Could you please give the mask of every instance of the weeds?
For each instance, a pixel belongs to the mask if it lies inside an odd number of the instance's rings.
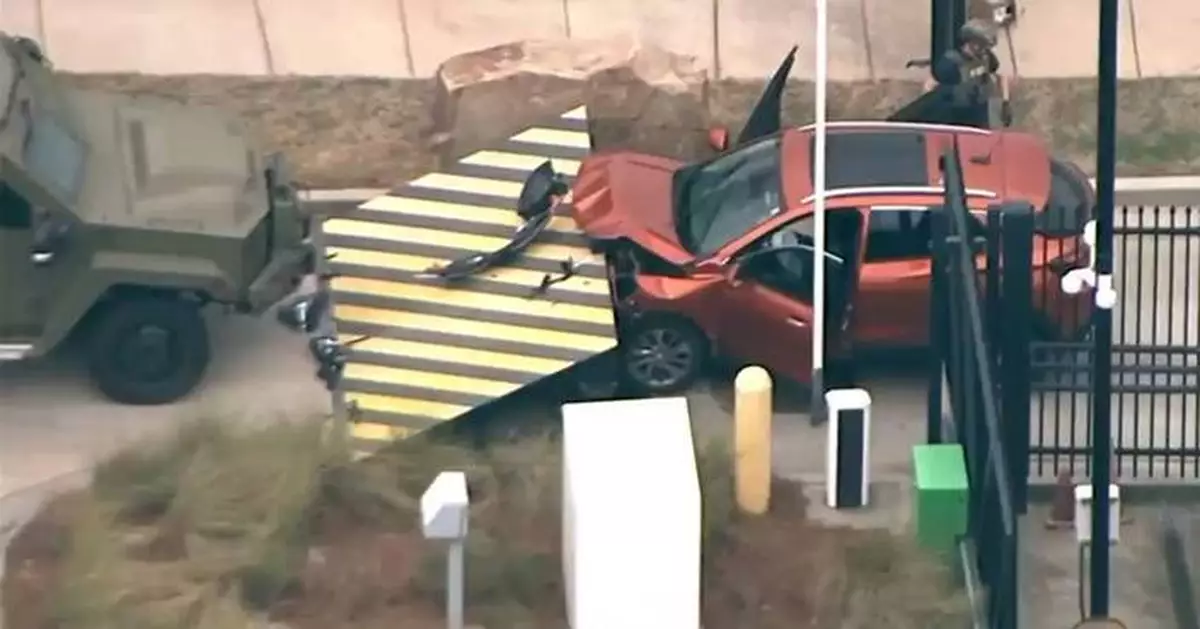
[[[190,424],[161,446],[125,452],[98,467],[93,490],[76,498],[53,581],[51,618],[59,629],[252,629],[270,617],[297,629],[340,629],[396,625],[414,629],[441,625],[439,606],[444,594],[444,553],[419,535],[419,496],[438,472],[453,468],[467,473],[472,498],[471,531],[467,547],[468,619],[489,629],[561,627],[564,615],[561,576],[561,456],[555,440],[534,438],[481,450],[421,439],[400,443],[370,459],[353,463],[343,444],[330,438],[317,422],[285,422],[247,430],[207,419]],[[778,480],[772,515],[754,518],[739,515],[734,507],[728,443],[713,441],[698,446],[698,466],[703,497],[704,614],[707,628],[770,629],[801,626],[850,628],[876,626],[937,628],[963,622],[967,610],[943,566],[919,553],[907,540],[888,533],[821,528],[807,521],[799,486]]]

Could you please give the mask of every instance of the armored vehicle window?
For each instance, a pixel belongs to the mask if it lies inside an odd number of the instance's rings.
[[[82,178],[85,147],[77,138],[52,115],[46,112],[39,112],[33,116],[30,136],[25,147],[25,163],[30,173],[38,182],[69,202],[73,203],[77,197]]]
[[[29,203],[23,197],[7,186],[0,184],[0,229],[29,229],[32,224],[32,209]]]

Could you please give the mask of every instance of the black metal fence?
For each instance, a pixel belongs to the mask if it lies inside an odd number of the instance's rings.
[[[933,283],[931,293],[931,332],[934,354],[930,376],[928,442],[956,441],[963,446],[970,488],[968,545],[973,549],[963,567],[985,587],[985,616],[990,629],[1015,629],[1018,621],[1019,602],[1017,560],[1019,555],[1018,516],[1025,508],[1028,471],[1029,389],[1029,326],[1001,326],[997,323],[1013,316],[1028,316],[1033,296],[1032,274],[1033,208],[1027,204],[1007,206],[989,213],[985,239],[978,241],[965,200],[956,148],[943,158],[944,181],[947,189],[945,206],[933,213]]]
[[[1113,330],[1113,439],[1116,458],[1115,473],[1123,477],[1200,477],[1200,207],[1125,207],[1118,207],[1115,219],[1115,287],[1118,293]],[[1042,337],[1033,344],[1032,454],[1034,475],[1050,478],[1066,470],[1073,475],[1090,473],[1091,421],[1091,349],[1086,318],[1091,306],[1087,302],[1075,336],[1042,324]],[[1040,287],[1037,301],[1043,304],[1061,294],[1061,287],[1048,283]],[[1056,242],[1039,241],[1034,260],[1054,258]],[[1074,264],[1086,267],[1086,248],[1078,239],[1072,248],[1081,252]],[[1060,275],[1068,269],[1060,267],[1047,270]]]

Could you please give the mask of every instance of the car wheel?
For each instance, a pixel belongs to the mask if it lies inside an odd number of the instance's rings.
[[[684,319],[671,317],[650,317],[632,326],[622,340],[622,373],[639,394],[660,395],[675,393],[685,390],[700,376],[708,358],[708,341],[702,332],[694,325]]]
[[[173,402],[189,394],[200,382],[208,366],[210,353],[207,331],[199,309],[195,304],[168,298],[139,298],[117,301],[103,311],[90,333],[88,362],[91,376],[97,387],[105,396],[117,402],[135,405],[155,405]]]

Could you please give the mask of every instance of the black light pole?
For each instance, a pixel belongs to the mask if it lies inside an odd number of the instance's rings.
[[[966,20],[967,4],[966,0],[931,0],[931,21],[930,58],[931,63],[940,58],[943,53],[958,47],[958,34]]]
[[[1117,82],[1118,44],[1118,0],[1100,0],[1100,19],[1098,75],[1099,79],[1097,125],[1097,195],[1095,244],[1097,281],[1095,290],[1096,306],[1093,312],[1092,399],[1093,437],[1092,468],[1092,493],[1093,503],[1091,527],[1090,612],[1093,618],[1108,618],[1110,603],[1110,505],[1109,492],[1112,467],[1111,392],[1112,310],[1113,236]]]

